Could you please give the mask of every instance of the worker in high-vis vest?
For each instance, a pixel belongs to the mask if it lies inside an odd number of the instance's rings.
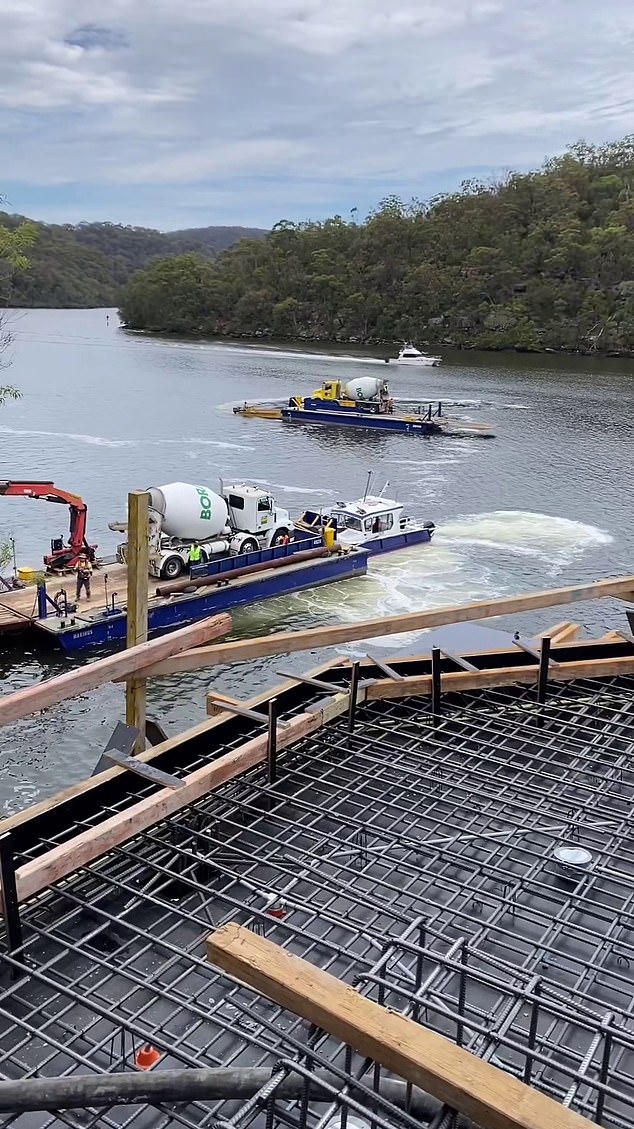
[[[84,588],[88,601],[91,597],[91,577],[93,571],[91,561],[86,553],[81,553],[75,565],[76,577],[76,600],[80,601],[82,590]]]
[[[202,557],[202,553],[201,546],[197,544],[191,544],[189,552],[189,563],[190,573],[195,565],[201,563]]]

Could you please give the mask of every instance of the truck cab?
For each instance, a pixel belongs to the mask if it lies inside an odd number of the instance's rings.
[[[230,526],[237,537],[244,533],[258,537],[258,547],[266,547],[280,542],[285,534],[290,532],[292,524],[288,511],[277,506],[274,499],[269,492],[252,485],[241,483],[223,487],[222,494],[228,509]]]

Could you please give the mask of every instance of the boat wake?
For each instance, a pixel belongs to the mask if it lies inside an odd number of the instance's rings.
[[[0,426],[0,433],[30,437],[49,437],[78,442],[91,446],[98,446],[108,448],[136,447],[143,445],[175,445],[182,447],[191,445],[202,446],[210,446],[216,448],[243,451],[255,451],[254,446],[200,437],[160,438],[145,438],[117,439],[80,433],[67,433],[47,430],[21,429]]]
[[[323,488],[319,489],[293,485],[272,482],[266,479],[249,476],[249,482],[282,492],[304,495],[319,495],[331,497],[335,495],[335,491]]]
[[[257,616],[258,631],[274,629],[281,621],[290,627],[295,622],[318,625],[327,622],[348,623],[503,596],[543,586],[544,575],[553,578],[591,550],[614,540],[609,533],[586,523],[550,515],[520,511],[495,511],[467,515],[438,526],[432,544],[372,558],[367,576],[278,599],[263,607],[239,613],[242,628],[249,633],[253,631],[252,616]],[[408,650],[429,631],[418,631],[369,639],[337,648],[339,653],[357,657],[365,655],[369,649]]]
[[[280,349],[273,347],[251,346],[235,346],[227,344],[210,344],[199,347],[216,350],[220,350],[237,355],[267,357],[275,359],[302,360],[311,360],[318,361],[322,364],[326,362],[379,365],[386,367],[384,358],[365,357],[348,354],[340,354],[321,352],[299,351]]]

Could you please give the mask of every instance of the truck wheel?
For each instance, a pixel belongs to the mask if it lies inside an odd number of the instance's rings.
[[[178,578],[184,570],[182,559],[177,555],[171,555],[164,562],[161,569],[161,578],[171,580]]]
[[[290,536],[290,530],[285,528],[281,528],[277,530],[271,541],[271,546],[275,547],[282,544],[284,537]]]
[[[259,544],[255,538],[245,538],[245,540],[241,543],[240,548],[240,553],[244,554],[256,551],[259,549]]]

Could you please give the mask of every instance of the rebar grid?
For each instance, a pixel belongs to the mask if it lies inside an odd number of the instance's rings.
[[[133,1065],[135,1050],[146,1040],[163,1052],[162,1066],[267,1066],[328,1066],[377,1088],[382,1073],[333,1040],[209,967],[203,945],[212,927],[237,920],[509,1071],[606,1126],[634,1127],[634,1001],[634,849],[630,827],[633,797],[634,679],[621,679],[550,686],[547,704],[537,707],[533,689],[511,688],[447,695],[435,726],[424,698],[374,702],[360,708],[354,733],[339,721],[280,756],[278,782],[269,787],[259,769],[229,784],[41,896],[23,915],[24,949],[8,959],[0,998],[0,1073],[12,1078],[118,1070]],[[316,1126],[325,1120],[323,1104],[264,1099],[260,1101],[200,1103],[151,1111],[143,1106],[40,1117],[39,1124],[139,1126],[236,1124]],[[552,853],[560,842],[586,847],[593,857],[587,872],[564,873]],[[407,1125],[411,1120],[393,1107],[367,1112],[368,1122]]]

